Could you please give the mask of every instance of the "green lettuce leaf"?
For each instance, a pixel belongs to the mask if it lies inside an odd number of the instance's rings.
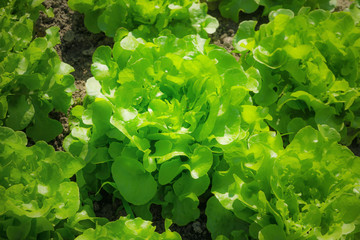
[[[155,227],[151,225],[152,223],[144,220],[140,218],[131,219],[128,217],[119,217],[121,218],[113,222],[108,223],[103,226],[98,225],[95,229],[90,229],[86,230],[83,234],[77,237],[76,240],[114,239],[120,239],[124,240],[129,239],[149,239],[160,240],[164,239],[169,240],[176,240],[181,239],[180,235],[174,232],[171,232],[168,228],[170,224],[166,222],[166,228],[164,233],[160,234],[155,231]]]
[[[37,17],[40,10],[44,10],[44,6],[41,5],[42,1],[19,1],[11,0],[1,9],[0,20],[1,37],[0,40],[0,120],[1,124],[12,128],[15,130],[26,130],[29,137],[36,141],[41,140],[50,141],[60,134],[63,130],[60,123],[48,117],[50,111],[59,111],[66,113],[72,102],[72,94],[75,90],[74,77],[70,74],[74,69],[70,66],[62,62],[56,52],[54,46],[60,43],[59,27],[52,27],[47,29],[45,37],[33,39],[33,24]]]
[[[9,239],[25,239],[36,238],[41,235],[53,234],[61,220],[67,219],[75,215],[79,208],[80,202],[79,189],[77,183],[68,181],[79,170],[84,167],[85,163],[81,158],[75,158],[68,153],[60,152],[56,152],[52,147],[41,141],[30,147],[26,147],[27,143],[26,135],[22,132],[15,132],[11,129],[6,127],[0,127],[0,167],[1,171],[0,186],[1,203],[0,214],[0,236]]]
[[[97,33],[101,31],[111,37],[115,37],[118,29],[120,29],[120,33],[124,29],[134,32],[134,35],[147,39],[151,39],[165,32],[170,31],[178,37],[182,37],[186,35],[197,33],[205,37],[209,34],[214,33],[219,24],[215,18],[207,14],[207,3],[201,3],[197,0],[173,1],[155,0],[157,1],[141,0],[132,1],[118,0],[111,0],[106,2],[102,2],[90,0],[69,0],[68,4],[70,8],[85,14],[85,26],[92,32]]]
[[[179,225],[184,225],[199,218],[199,198],[209,186],[209,180],[214,168],[218,165],[224,150],[236,142],[270,129],[264,120],[270,118],[267,110],[252,105],[251,93],[258,91],[260,76],[254,67],[245,71],[231,54],[222,49],[210,44],[198,35],[192,35],[181,38],[171,35],[155,38],[152,42],[148,42],[129,33],[125,33],[117,38],[113,48],[99,46],[93,57],[92,73],[94,77],[89,79],[87,85],[87,95],[84,108],[73,109],[72,133],[65,140],[64,148],[77,156],[81,156],[89,165],[83,170],[84,186],[89,190],[97,192],[104,182],[115,182],[115,188],[108,189],[109,193],[120,195],[122,201],[126,201],[137,209],[144,209],[152,203],[162,205],[164,218],[169,218]],[[101,175],[94,179],[97,171],[102,171]],[[183,189],[184,183],[191,188],[187,190]],[[105,169],[111,169],[111,175],[107,174]]]
[[[341,12],[331,13],[324,10],[310,11],[304,8],[296,17],[291,10],[280,9],[269,14],[270,22],[261,26],[259,30],[255,32],[255,21],[242,22],[234,39],[234,46],[242,55],[241,62],[245,68],[250,67],[258,69],[262,79],[259,92],[254,95],[255,103],[261,106],[268,106],[273,119],[269,123],[271,127],[283,134],[288,134],[291,140],[299,129],[307,125],[315,126],[325,124],[337,130],[342,136],[341,142],[348,145],[359,135],[358,121],[359,105],[359,53],[358,42],[360,35],[360,30],[349,13]]]
[[[265,7],[262,12],[264,16],[269,14],[272,11],[280,9],[288,9],[296,13],[298,13],[304,6],[313,10],[315,9],[334,10],[337,4],[337,0],[246,0],[207,0],[208,3],[218,2],[218,8],[221,14],[225,18],[230,18],[235,22],[239,22],[239,12],[250,13],[254,13],[261,6]]]
[[[246,146],[239,145],[231,151],[225,151],[226,165],[220,165],[217,172],[213,175],[212,190],[219,204],[212,200],[208,202],[208,225],[213,237],[223,235],[230,239],[236,239],[234,234],[238,231],[245,231],[248,237],[256,239],[314,239],[355,239],[358,232],[360,210],[358,206],[360,199],[359,190],[359,170],[360,158],[355,156],[348,148],[337,143],[339,136],[335,129],[323,125],[320,132],[309,126],[302,128],[295,136],[291,143],[283,151],[281,139],[270,132],[254,135]],[[236,217],[237,221],[243,221],[243,225],[229,225],[225,226],[215,225],[217,217],[210,212],[213,205],[228,221]]]

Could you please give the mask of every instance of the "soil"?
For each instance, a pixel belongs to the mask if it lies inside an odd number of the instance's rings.
[[[337,0],[337,6],[335,10],[336,11],[342,11],[349,7],[351,5],[352,1],[348,0]]]
[[[45,0],[44,4],[46,8],[53,8],[54,18],[50,18],[42,13],[37,22],[35,28],[35,36],[40,37],[45,36],[45,30],[52,26],[58,26],[60,29],[61,44],[55,47],[63,62],[67,63],[74,67],[73,73],[77,90],[73,95],[74,103],[72,107],[76,105],[81,104],[86,93],[85,86],[86,80],[92,76],[90,69],[92,61],[92,56],[96,48],[102,45],[113,46],[113,39],[106,37],[103,33],[95,34],[91,33],[85,28],[83,15],[70,9],[67,4],[67,0]],[[238,24],[228,19],[223,18],[216,9],[208,12],[219,20],[220,25],[216,32],[210,36],[212,41],[210,42],[225,48],[230,52],[234,50],[232,43],[233,38],[238,28]],[[182,227],[173,224],[171,230],[176,231],[181,235],[184,240],[195,240],[199,239],[204,240],[211,239],[211,236],[206,227],[205,204],[200,204],[201,217],[196,221]],[[124,215],[124,212],[118,211],[121,207],[121,202],[117,200],[113,200],[111,196],[105,196],[100,202],[94,202],[94,209],[98,217],[106,217],[110,220],[116,220],[120,215]],[[63,124],[64,129],[63,133],[50,143],[56,150],[63,151],[62,144],[63,140],[69,133],[68,114],[54,112],[49,115]],[[261,16],[262,9],[260,9],[252,14],[240,13],[240,21],[247,20],[258,20],[258,25],[265,23],[269,20],[265,17]],[[161,216],[161,208],[153,205],[151,209],[154,217],[153,222],[159,232],[164,231],[164,221]],[[338,6],[335,10],[340,11],[350,6],[350,0],[338,0]],[[353,150],[359,155],[360,151],[359,147],[354,145]],[[236,53],[231,53],[237,58],[239,57]]]

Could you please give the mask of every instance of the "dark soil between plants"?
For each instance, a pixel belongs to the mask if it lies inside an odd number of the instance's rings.
[[[92,61],[92,56],[97,47],[104,45],[113,46],[113,40],[107,37],[102,33],[96,34],[90,33],[85,27],[83,23],[84,19],[83,15],[70,9],[67,4],[67,0],[45,0],[44,4],[46,8],[53,8],[54,18],[48,18],[45,14],[41,14],[35,26],[35,36],[41,37],[45,35],[45,30],[52,26],[58,26],[60,29],[61,44],[55,47],[62,60],[75,68],[73,73],[77,90],[73,95],[74,102],[74,106],[82,103],[83,99],[86,94],[85,84],[87,79],[92,77],[90,69]],[[239,24],[222,17],[217,10],[212,10],[208,12],[219,20],[220,25],[216,32],[210,36],[211,42],[224,48],[231,52],[233,51],[232,41]],[[185,226],[177,226],[175,223],[170,229],[179,233],[184,240],[206,240],[212,238],[206,227],[205,203],[201,203],[200,206],[201,215],[199,219]],[[124,211],[118,211],[121,207],[121,201],[115,200],[110,196],[105,195],[102,200],[98,202],[94,202],[94,210],[98,217],[105,217],[111,220],[115,220],[121,215],[125,215]],[[63,133],[50,143],[57,150],[63,151],[62,143],[64,138],[69,134],[68,114],[53,112],[51,117],[60,121],[63,125],[64,129]],[[150,208],[154,218],[153,222],[159,232],[164,231],[164,221],[161,216],[161,207],[155,205]],[[260,9],[252,14],[240,13],[240,21],[247,20],[257,20],[259,25],[268,21],[266,17],[261,16],[262,9]],[[336,10],[340,11],[348,7],[350,3],[349,0],[338,0],[338,6]],[[359,146],[354,144],[351,148],[357,155],[360,155],[360,150]],[[232,54],[237,58],[239,57],[236,53]]]

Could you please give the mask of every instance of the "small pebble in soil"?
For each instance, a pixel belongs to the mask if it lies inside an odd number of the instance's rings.
[[[203,232],[203,231],[201,227],[201,223],[197,221],[195,221],[192,225],[193,229],[195,233],[199,233],[199,234]]]
[[[223,44],[226,48],[231,49],[232,47],[232,45],[233,37],[226,37],[222,39],[223,43]]]

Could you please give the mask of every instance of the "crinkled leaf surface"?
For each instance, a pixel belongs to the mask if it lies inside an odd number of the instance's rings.
[[[151,225],[152,223],[144,220],[140,218],[131,219],[128,217],[121,217],[118,220],[108,223],[103,226],[98,225],[95,229],[90,229],[86,230],[83,234],[77,237],[76,240],[84,240],[107,239],[119,239],[123,240],[130,239],[149,239],[160,240],[164,239],[168,240],[177,240],[181,239],[180,235],[174,232],[171,232],[167,226],[164,233],[160,234],[155,231],[155,227]]]
[[[283,151],[279,139],[272,134],[262,133],[251,137],[247,146],[240,146],[224,153],[228,164],[213,175],[212,191],[223,208],[230,211],[239,219],[248,223],[250,237],[264,239],[271,239],[275,237],[280,239],[295,238],[302,236],[308,239],[321,239],[332,238],[337,239],[346,236],[350,238],[355,238],[357,222],[359,218],[359,208],[354,206],[360,201],[358,190],[359,175],[358,171],[360,160],[346,147],[338,144],[339,134],[333,129],[322,124],[320,132],[309,126],[302,128],[295,136],[289,145]],[[229,237],[241,228],[233,229],[228,233],[222,233],[221,229],[211,226],[212,234],[224,234]],[[215,216],[209,214],[209,224],[215,222]]]
[[[41,141],[30,147],[26,147],[27,139],[23,132],[15,132],[11,129],[6,127],[0,127],[0,167],[2,175],[0,179],[0,191],[2,206],[0,209],[1,214],[0,219],[1,224],[0,231],[1,236],[5,236],[9,239],[16,239],[19,237],[26,239],[31,238],[36,238],[38,234],[45,232],[54,231],[54,226],[62,219],[66,219],[71,217],[79,210],[80,202],[79,189],[77,183],[68,180],[85,165],[84,160],[74,157],[68,153],[62,152],[56,152],[52,147]],[[17,221],[20,224],[12,224]]]
[[[130,2],[122,0],[106,2],[99,2],[91,0],[71,0],[69,3],[70,8],[85,14],[85,26],[91,31],[95,33],[102,31],[108,36],[115,37],[118,29],[124,28],[132,32],[137,36],[147,39],[151,39],[158,36],[162,32],[170,31],[178,37],[182,37],[190,34],[194,34],[198,33],[204,37],[208,34],[214,33],[219,24],[215,18],[207,14],[207,3],[200,3],[196,0],[190,0],[182,1],[178,0],[172,1],[158,0],[154,1],[144,0],[130,1]]]
[[[246,72],[230,54],[195,35],[178,38],[172,35],[158,37],[151,42],[147,42],[124,30],[117,38],[113,49],[101,46],[94,54],[92,71],[94,76],[87,83],[88,98],[84,109],[75,109],[72,134],[65,140],[66,148],[77,156],[83,155],[90,164],[88,172],[84,172],[84,178],[93,187],[106,181],[115,181],[117,188],[126,201],[141,207],[156,200],[159,193],[166,197],[163,215],[182,225],[194,220],[200,215],[197,209],[199,201],[198,196],[203,194],[209,184],[203,179],[208,179],[212,170],[218,163],[223,150],[231,147],[233,143],[248,137],[253,134],[269,130],[263,119],[269,119],[266,109],[253,106],[250,92],[258,92],[260,76],[255,68],[250,68]],[[184,185],[182,174],[186,174],[186,185],[193,186],[185,193],[180,193],[179,187]],[[191,12],[200,19],[203,9],[193,5]],[[111,164],[112,179],[106,179],[105,170]],[[176,202],[176,206],[166,202],[172,199]],[[98,178],[94,181],[90,176],[92,172]],[[95,173],[101,169],[102,174]],[[133,152],[128,155],[129,148]]]
[[[25,129],[31,138],[36,141],[41,140],[49,141],[53,139],[63,131],[60,123],[48,117],[48,113],[53,110],[60,111],[65,113],[72,103],[72,94],[75,90],[74,79],[70,74],[74,69],[70,66],[62,62],[53,47],[60,43],[59,27],[52,27],[46,30],[46,36],[32,39],[33,25],[39,14],[39,10],[45,10],[41,0],[39,1],[9,1],[1,10],[0,20],[1,24],[0,67],[0,116],[3,125],[13,128],[15,130],[21,130]],[[38,127],[42,124],[42,128]]]
[[[341,12],[333,13],[323,10],[308,11],[304,9],[297,16],[291,11],[287,9],[280,9],[269,13],[270,22],[261,26],[258,31],[254,31],[255,22],[251,21],[242,22],[234,39],[234,45],[237,50],[243,53],[242,64],[257,68],[262,78],[260,90],[254,97],[256,103],[262,106],[269,106],[270,112],[273,118],[269,123],[274,129],[283,133],[290,134],[290,140],[302,126],[309,125],[314,127],[325,124],[337,130],[342,136],[342,142],[348,145],[360,133],[357,129],[357,121],[354,117],[359,111],[358,107],[359,91],[358,73],[359,51],[357,44],[360,37],[360,30],[349,13]],[[292,119],[297,119],[298,128]],[[244,54],[249,51],[249,55]]]

